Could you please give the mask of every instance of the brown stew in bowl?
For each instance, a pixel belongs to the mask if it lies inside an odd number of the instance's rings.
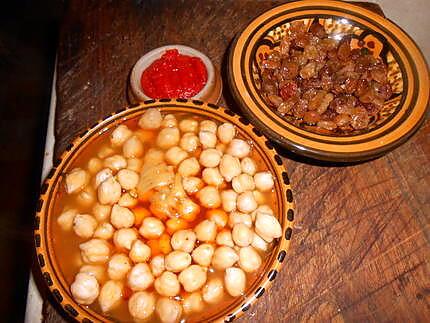
[[[312,131],[330,134],[349,134],[366,130],[381,110],[385,102],[393,93],[387,77],[387,65],[379,58],[375,58],[370,50],[366,48],[359,48],[351,49],[351,36],[345,36],[339,41],[328,36],[323,26],[317,22],[313,23],[308,30],[305,24],[300,21],[292,22],[287,34],[281,39],[279,48],[272,51],[264,57],[260,65],[261,91],[268,104],[288,120],[297,125]]]

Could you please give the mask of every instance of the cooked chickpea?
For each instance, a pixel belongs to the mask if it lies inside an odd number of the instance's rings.
[[[90,186],[87,186],[81,190],[76,197],[76,201],[80,206],[84,207],[88,207],[94,204],[96,200],[96,194],[94,189]]]
[[[117,280],[121,280],[125,278],[130,270],[132,266],[132,264],[130,260],[126,254],[120,253],[112,256],[108,263],[108,266],[107,271],[110,278],[110,279]]]
[[[183,270],[188,267],[191,263],[191,258],[190,254],[182,251],[175,250],[165,256],[165,266],[166,270],[174,272],[179,272]]]
[[[127,169],[121,169],[117,174],[118,183],[119,182],[123,189],[128,190],[134,189],[137,185],[139,181],[139,174],[131,170]]]
[[[227,149],[227,153],[235,157],[242,158],[246,157],[250,154],[251,149],[250,145],[245,141],[241,139],[235,138],[230,143],[228,148]]]
[[[219,168],[221,174],[227,182],[229,182],[236,176],[240,175],[241,171],[241,168],[239,159],[228,154],[224,154],[221,159],[220,165]]]
[[[260,235],[264,239],[268,242],[271,242],[271,239],[278,238],[282,236],[282,228],[279,222],[273,215],[262,212],[258,212],[256,216],[255,227],[256,233]]]
[[[202,295],[203,299],[206,303],[213,304],[217,303],[221,301],[224,295],[224,289],[222,280],[219,278],[213,278],[208,281],[208,283],[203,287],[202,291]]]
[[[108,178],[113,177],[113,173],[111,169],[107,168],[104,168],[97,173],[95,179],[95,188],[98,188],[101,183],[108,179]]]
[[[187,152],[191,153],[195,151],[198,147],[200,143],[199,138],[193,133],[185,133],[180,140],[179,146],[184,150]]]
[[[217,132],[218,138],[221,142],[225,144],[229,144],[232,141],[236,134],[236,131],[234,125],[230,123],[224,123],[218,127]]]
[[[115,150],[110,147],[111,146],[103,145],[99,150],[97,154],[98,158],[103,159],[107,157],[111,156],[115,154]]]
[[[156,304],[156,312],[162,323],[175,323],[179,322],[182,315],[182,307],[180,303],[178,301],[164,297],[160,298],[159,298]]]
[[[165,158],[167,162],[168,163],[175,166],[182,162],[182,161],[188,157],[188,153],[181,148],[176,146],[170,148],[166,151]]]
[[[234,297],[237,297],[244,294],[245,289],[246,285],[246,276],[245,272],[241,269],[236,267],[231,267],[226,269],[224,277],[224,281],[226,289],[229,294]]]
[[[148,109],[141,117],[138,122],[138,126],[142,128],[143,129],[147,129],[151,130],[153,129],[157,129],[161,126],[162,120],[162,116],[159,110],[155,109]]]
[[[254,232],[253,236],[253,240],[251,244],[251,246],[255,248],[256,249],[263,251],[267,251],[269,248],[269,244],[261,237],[256,233]]]
[[[138,234],[136,230],[132,228],[123,228],[118,230],[114,233],[113,240],[114,244],[119,248],[124,248],[128,250],[132,249],[131,248],[132,243],[138,238]]]
[[[114,155],[105,159],[103,164],[105,168],[106,167],[109,168],[114,171],[117,171],[123,168],[126,168],[127,166],[127,161],[123,156],[119,155]]]
[[[200,143],[201,143],[203,148],[215,148],[217,142],[217,138],[215,134],[215,133],[207,131],[201,131],[199,133],[199,137]]]
[[[253,272],[259,269],[262,263],[262,260],[260,256],[256,250],[251,246],[246,246],[248,247],[244,247],[239,250],[239,265],[244,271],[248,273]]]
[[[221,200],[220,195],[217,188],[213,186],[207,186],[203,188],[197,193],[197,196],[202,206],[208,208],[217,208],[221,205]]]
[[[109,204],[111,205],[117,203],[121,196],[121,186],[117,181],[115,178],[111,177],[102,182],[98,188],[98,199],[101,204]]]
[[[179,164],[177,172],[183,177],[196,176],[200,171],[200,165],[198,161],[195,157],[191,157],[184,160]]]
[[[92,216],[88,214],[78,214],[74,217],[73,224],[73,229],[76,235],[77,235],[82,238],[86,239],[92,237],[95,231],[97,226],[97,222],[95,218]]]
[[[254,176],[257,170],[257,166],[255,162],[252,158],[248,157],[246,157],[241,160],[241,166],[242,172],[251,176]]]
[[[129,255],[130,258],[134,263],[145,262],[149,260],[151,255],[151,251],[150,247],[140,240],[135,240],[132,244],[132,246]]]
[[[242,223],[237,223],[239,224],[235,224],[232,230],[232,236],[233,240],[237,246],[244,247],[248,246],[252,243],[253,239],[253,231],[246,225]]]
[[[254,190],[255,186],[254,180],[253,177],[247,174],[242,173],[232,179],[232,187],[236,193],[242,193],[246,191],[250,191]]]
[[[179,122],[179,128],[182,132],[186,133],[187,132],[197,133],[199,128],[199,124],[197,120],[191,119],[184,119]]]
[[[119,125],[119,126],[115,128],[112,132],[110,136],[110,141],[113,147],[118,147],[124,144],[124,142],[132,136],[132,131],[125,125]]]
[[[106,274],[105,267],[102,265],[84,265],[80,268],[79,272],[82,273],[86,273],[96,278],[99,283],[100,283],[106,280]]]
[[[87,273],[78,273],[75,277],[75,279],[70,288],[73,297],[77,303],[85,305],[89,305],[93,303],[99,295],[99,285],[95,277]]]
[[[178,250],[190,253],[193,251],[196,240],[196,234],[191,230],[179,230],[173,234],[170,241],[171,245],[174,250]]]
[[[68,209],[70,210],[63,211],[59,217],[57,218],[57,222],[62,229],[62,230],[69,231],[73,228],[73,222],[75,217],[78,213],[79,212],[75,209]]]
[[[137,263],[129,272],[127,278],[128,286],[134,291],[141,291],[145,290],[153,284],[154,280],[154,276],[153,276],[149,267],[146,263]]]
[[[69,172],[66,176],[65,182],[66,192],[69,194],[75,193],[80,191],[81,190],[89,183],[90,177],[88,172],[80,168],[75,168]]]
[[[257,213],[259,213],[260,212],[272,215],[274,215],[274,213],[270,206],[263,204],[264,205],[259,205],[256,210],[254,210],[251,214],[252,220],[254,223]]]
[[[109,259],[111,248],[110,244],[106,240],[100,239],[92,239],[88,241],[80,244],[79,247],[81,251],[81,256],[84,262],[92,264],[101,264],[106,263]]]
[[[214,121],[210,120],[204,120],[200,122],[200,131],[207,131],[215,134],[217,131],[217,125]]]
[[[177,127],[178,125],[178,123],[176,117],[172,114],[167,114],[162,121],[161,126],[165,128]]]
[[[142,156],[144,152],[144,146],[141,140],[135,135],[133,135],[133,136],[126,140],[123,146],[123,153],[124,157],[129,158],[138,158]]]
[[[153,257],[150,262],[150,267],[153,274],[156,277],[160,276],[165,270],[165,257],[162,255],[158,255],[154,257]]]
[[[202,189],[204,185],[202,180],[198,177],[184,177],[182,180],[182,184],[184,189],[186,193],[191,194],[197,193],[200,189]]]
[[[209,185],[218,186],[222,185],[222,184],[224,181],[224,179],[220,173],[218,168],[205,168],[202,173],[202,177],[203,181]]]
[[[199,160],[201,165],[205,167],[217,167],[219,164],[221,159],[222,153],[221,153],[217,150],[213,148],[208,148],[210,149],[206,149],[201,152]]]
[[[164,231],[165,227],[162,221],[159,219],[155,217],[147,217],[145,218],[144,218],[141,226],[139,230],[139,232],[144,238],[151,239],[159,238]]]
[[[207,268],[202,267],[198,265],[191,265],[180,273],[178,277],[179,282],[181,283],[184,288],[185,292],[193,292],[199,290],[205,283],[207,279]]]
[[[134,213],[127,208],[119,206],[118,204],[114,204],[112,208],[111,215],[110,219],[113,226],[118,229],[123,228],[129,228],[133,226],[135,219]]]
[[[122,294],[123,286],[122,282],[111,280],[106,282],[100,290],[100,294],[98,299],[100,307],[103,312],[107,312],[111,310],[116,308],[120,303],[122,299]]]
[[[148,319],[152,315],[155,310],[155,305],[156,299],[153,293],[150,293],[143,291],[139,292],[135,292],[130,298],[128,302],[128,309],[132,317],[137,321],[142,320],[142,321]]]
[[[192,257],[193,261],[202,266],[208,267],[211,263],[213,254],[214,254],[215,249],[213,245],[206,243],[200,245],[192,251]]]
[[[209,220],[213,221],[217,226],[218,228],[222,228],[226,226],[228,221],[228,216],[226,212],[220,209],[211,209],[206,212],[206,216],[208,219]]]
[[[203,310],[205,305],[202,298],[201,294],[198,292],[194,292],[192,293],[187,295],[183,297],[182,305],[184,310],[185,314],[189,314],[193,313],[200,312]]]
[[[244,213],[250,213],[255,210],[258,206],[254,196],[252,192],[248,191],[247,191],[238,195],[237,202],[237,206],[238,210]]]
[[[127,169],[128,169],[137,173],[140,173],[141,170],[143,165],[143,160],[138,158],[131,158],[127,159]]]
[[[274,182],[272,174],[268,171],[263,171],[265,172],[259,172],[254,175],[254,179],[256,188],[261,191],[264,192],[271,191],[274,186]]]
[[[111,206],[109,205],[103,205],[98,203],[96,204],[95,204],[92,210],[92,214],[93,214],[97,221],[102,222],[108,221],[111,211]]]
[[[106,222],[104,223],[99,224],[94,233],[94,237],[102,239],[107,240],[111,239],[114,233],[114,229],[112,225],[109,223]]]
[[[158,149],[152,148],[150,148],[146,153],[143,159],[143,164],[146,165],[154,165],[162,163],[164,160],[164,156],[165,156],[164,152]]]
[[[179,294],[180,290],[180,284],[177,277],[174,273],[167,271],[166,271],[161,274],[161,276],[156,279],[155,278],[154,285],[155,289],[160,295],[169,297],[173,297]]]
[[[88,161],[87,166],[88,171],[92,174],[95,174],[102,169],[103,165],[103,163],[99,158],[95,157],[93,157]]]
[[[238,195],[234,190],[228,189],[230,190],[225,190],[221,192],[221,201],[223,209],[227,212],[230,212],[236,210],[236,205],[237,195]]]
[[[168,127],[170,128],[165,128],[160,131],[157,137],[156,142],[157,146],[161,148],[162,149],[167,149],[178,145],[180,138],[180,133],[178,128],[174,127]]]
[[[252,219],[250,215],[248,214],[235,211],[232,211],[229,216],[229,220],[228,224],[232,229],[236,224],[240,223],[242,223],[244,224],[250,228],[252,227]]]
[[[212,264],[215,269],[219,270],[223,270],[229,267],[232,267],[239,259],[239,257],[234,249],[230,247],[226,246],[221,246],[217,248],[216,247],[212,260]]]
[[[138,202],[137,197],[137,192],[133,191],[132,191],[122,194],[118,202],[118,205],[122,207],[131,208],[132,208],[137,205]]]
[[[216,223],[210,220],[204,220],[195,226],[194,230],[197,238],[197,239],[202,242],[208,242],[215,241],[217,230],[217,228]]]
[[[234,243],[232,237],[231,231],[230,231],[226,229],[221,231],[217,234],[216,241],[217,244],[222,246],[234,247]]]

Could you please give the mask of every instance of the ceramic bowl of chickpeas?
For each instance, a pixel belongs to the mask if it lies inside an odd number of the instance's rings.
[[[247,122],[230,111],[212,104],[177,99],[173,100],[154,100],[128,108],[105,119],[75,139],[53,168],[43,186],[36,218],[35,241],[38,261],[45,282],[66,314],[79,321],[127,321],[164,322],[231,321],[245,313],[275,281],[289,245],[294,217],[293,199],[288,177],[281,160],[267,140]]]

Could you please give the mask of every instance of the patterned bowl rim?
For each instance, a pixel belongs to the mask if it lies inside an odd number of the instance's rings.
[[[420,50],[413,40],[398,26],[388,19],[372,11],[358,5],[334,0],[303,0],[290,2],[270,9],[254,19],[240,32],[236,36],[230,49],[228,61],[228,82],[233,95],[242,111],[256,127],[274,141],[298,154],[313,158],[331,161],[342,161],[346,162],[364,160],[379,156],[395,148],[410,138],[424,121],[429,100],[429,76],[427,64]],[[403,78],[407,80],[409,84],[403,90],[405,98],[403,104],[393,118],[383,126],[374,131],[366,132],[360,135],[348,136],[329,136],[315,133],[293,126],[274,112],[258,97],[257,92],[251,81],[252,75],[251,71],[252,67],[251,59],[260,38],[270,30],[286,21],[316,16],[346,18],[354,23],[363,25],[367,28],[384,36],[395,55],[402,70]]]
[[[199,100],[165,99],[149,100],[139,104],[122,109],[111,114],[99,121],[79,135],[66,149],[59,159],[55,161],[53,166],[42,186],[35,219],[34,237],[38,263],[43,278],[54,298],[69,316],[76,320],[85,322],[110,320],[89,308],[78,305],[71,296],[66,282],[55,258],[52,236],[52,222],[54,203],[53,197],[59,189],[61,181],[65,173],[83,149],[100,135],[122,122],[140,116],[147,108],[157,108],[164,112],[180,112],[191,113],[223,122],[232,122],[243,136],[253,141],[254,147],[261,156],[269,169],[275,176],[277,211],[283,232],[266,261],[260,275],[248,289],[245,296],[236,298],[229,306],[209,317],[204,321],[217,322],[230,322],[242,315],[257,301],[274,282],[286,257],[291,238],[294,219],[294,207],[293,196],[288,175],[285,169],[281,158],[276,152],[270,142],[244,118],[237,115],[230,110],[210,103],[205,103]]]

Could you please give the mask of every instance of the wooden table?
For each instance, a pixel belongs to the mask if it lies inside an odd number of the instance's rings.
[[[276,284],[240,321],[260,322],[307,321],[430,321],[430,124],[428,118],[416,135],[404,145],[383,157],[369,162],[351,165],[335,165],[308,160],[280,150],[292,183],[297,210],[291,248]],[[69,1],[61,31],[58,58],[57,105],[55,131],[57,156],[64,150],[73,137],[108,113],[115,111],[127,104],[126,89],[127,80],[131,67],[142,54],[158,46],[177,43],[192,46],[207,54],[221,71],[224,82],[224,93],[220,103],[236,110],[225,81],[226,54],[232,38],[253,17],[274,6],[277,2],[236,0],[224,1],[205,0],[169,1],[99,1]],[[45,321],[51,322],[64,320],[50,304],[45,302]]]

